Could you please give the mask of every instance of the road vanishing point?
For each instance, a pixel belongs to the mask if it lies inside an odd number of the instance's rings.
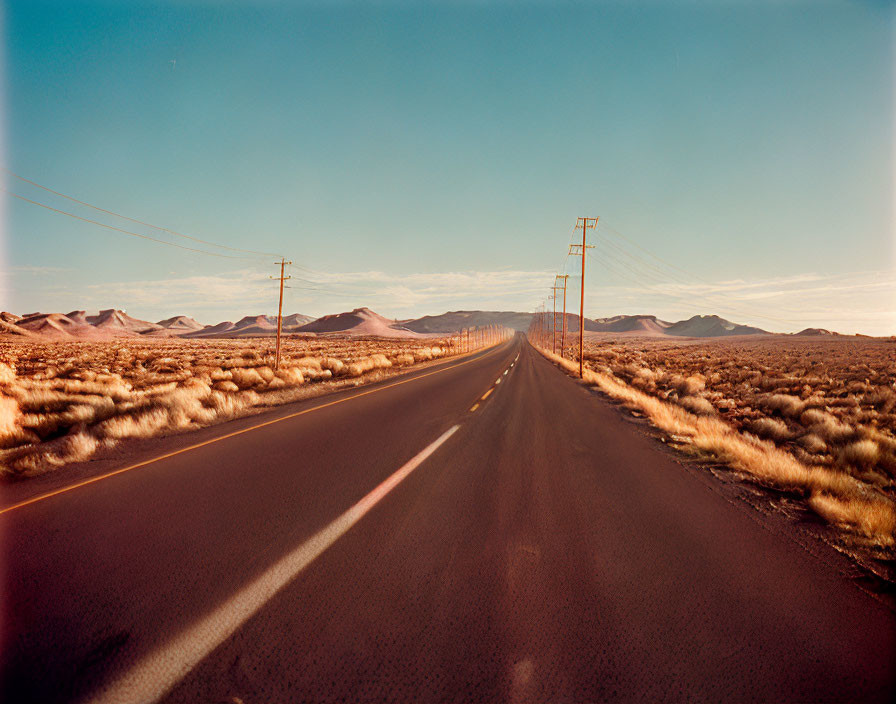
[[[0,695],[4,702],[318,702],[893,701],[896,691],[896,622],[892,609],[799,538],[792,522],[756,512],[704,469],[679,462],[642,426],[543,358],[520,335],[496,347],[364,387],[348,389],[158,442],[153,450],[85,483],[83,478],[27,501],[7,499],[0,517],[3,554]]]

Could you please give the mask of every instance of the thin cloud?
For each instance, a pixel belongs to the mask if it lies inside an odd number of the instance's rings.
[[[4,272],[8,275],[42,275],[57,274],[61,272],[74,271],[69,267],[45,266],[32,266],[22,265],[10,267]]]
[[[826,327],[842,332],[887,335],[896,334],[896,272],[868,271],[829,276],[813,272],[751,280],[733,280],[688,283],[602,284],[597,276],[586,290],[586,314],[593,318],[621,314],[654,314],[664,319],[677,320],[697,314],[716,313],[739,323],[750,324],[772,331],[793,332],[806,327]],[[348,272],[297,271],[286,292],[285,310],[320,315],[367,306],[389,317],[408,318],[460,309],[531,311],[546,297],[554,272],[502,269],[484,271],[418,272],[398,274],[375,270]],[[276,311],[277,291],[267,272],[249,269],[218,274],[84,285],[41,285],[44,307],[57,303],[52,309],[123,307],[142,317],[155,319],[182,313],[210,322]],[[568,311],[578,311],[576,279],[571,278]]]
[[[840,332],[891,335],[896,333],[896,271],[865,271],[831,275],[811,273],[749,281],[649,284],[642,286],[622,285],[597,287],[586,292],[590,307],[608,308],[607,301],[612,301],[616,306],[611,313],[651,312],[669,320],[701,313],[715,312],[741,323],[747,323],[775,331],[792,332],[807,327],[832,328]]]

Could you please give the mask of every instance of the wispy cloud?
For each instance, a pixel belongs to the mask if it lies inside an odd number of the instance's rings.
[[[467,271],[397,274],[378,271],[334,273],[315,272],[308,277],[320,290],[319,298],[325,300],[330,296],[357,295],[370,305],[397,317],[438,312],[451,308],[470,306],[481,308],[529,309],[542,286],[542,282],[551,275],[548,271],[525,271],[502,269],[491,271]]]
[[[896,333],[896,272],[867,271],[833,275],[806,273],[760,279],[686,282],[602,284],[608,278],[595,274],[586,289],[586,315],[596,317],[626,313],[649,313],[675,321],[697,314],[715,313],[740,323],[751,324],[774,331],[794,331],[807,327],[832,328],[841,332],[889,335]],[[322,315],[366,305],[389,317],[406,318],[458,309],[531,310],[544,299],[553,280],[553,271],[501,269],[484,271],[420,272],[401,274],[379,271],[332,272],[293,270],[285,305],[287,311]],[[276,311],[277,285],[266,272],[249,269],[215,274],[78,285],[44,282],[38,289],[44,297],[25,307],[52,309],[122,307],[139,316],[154,319],[182,313],[193,315],[205,323]],[[570,278],[569,310],[577,310],[577,279]],[[31,272],[43,281],[42,271]]]
[[[833,328],[841,332],[889,335],[896,333],[896,271],[865,271],[830,275],[810,273],[748,281],[744,280],[685,283],[673,282],[661,284],[602,286],[587,292],[590,305],[607,308],[607,301],[613,301],[618,306],[671,318],[709,312],[715,312],[743,323],[749,323],[772,330],[793,331],[806,327],[820,327]],[[632,312],[626,309],[613,312]]]
[[[215,310],[234,304],[241,306],[248,304],[270,307],[276,284],[267,275],[251,270],[244,270],[225,274],[183,277],[158,280],[141,280],[87,285],[82,305],[119,306],[126,301],[129,306],[135,308],[180,308],[193,311]]]
[[[17,275],[38,276],[56,274],[74,270],[69,267],[45,266],[31,266],[23,265],[10,267],[6,269],[5,274],[13,276]]]

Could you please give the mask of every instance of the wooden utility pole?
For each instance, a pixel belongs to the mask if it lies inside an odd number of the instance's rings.
[[[274,264],[280,264],[280,273],[279,277],[269,277],[275,279],[279,278],[279,299],[277,325],[276,348],[275,370],[279,368],[281,352],[282,313],[284,285],[284,281],[290,279],[290,276],[285,276],[285,266],[293,262],[282,259]]]
[[[586,250],[594,246],[586,244],[586,233],[587,229],[595,229],[599,218],[580,217],[577,219],[576,230],[581,226],[582,232],[582,241],[581,245],[570,245],[569,255],[581,255],[580,314],[580,322],[579,339],[580,343],[579,356],[579,366],[580,378],[583,378],[583,372],[584,356],[583,352],[584,330],[584,299],[585,277],[585,264]]]
[[[555,322],[556,314],[556,297],[555,292],[552,287],[552,293],[550,297],[552,304],[551,329],[552,327],[552,352],[555,352],[556,342],[556,326]]]
[[[557,275],[555,278],[555,283],[554,287],[555,291],[562,287],[557,286],[557,281],[562,280],[563,301],[562,316],[560,353],[561,357],[565,357],[565,338],[567,326],[566,311],[566,304],[567,282],[570,275]]]
[[[536,314],[537,325],[536,328],[536,344],[539,346],[543,346],[543,304],[541,304]]]
[[[557,306],[557,292],[560,287],[553,286],[551,287],[552,295],[551,293],[552,307],[551,323],[552,337],[551,335],[552,343],[552,352],[556,354],[557,332],[557,322],[556,318]]]

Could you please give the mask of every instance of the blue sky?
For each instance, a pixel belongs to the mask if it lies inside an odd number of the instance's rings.
[[[708,312],[782,331],[818,324],[847,332],[896,333],[896,281],[894,256],[894,5],[886,2],[684,2],[527,3],[43,2],[5,3],[4,164],[14,172],[80,200],[221,244],[284,254],[298,264],[286,308],[317,315],[365,304],[388,316],[407,317],[459,308],[531,309],[544,298],[555,273],[572,263],[563,259],[577,215],[602,217],[586,288],[587,315],[652,312],[673,319]],[[10,197],[5,201],[3,308],[23,312],[118,306],[149,320],[186,312],[207,323],[275,310],[272,258],[234,259],[206,256],[103,230]],[[178,238],[74,204],[6,175],[9,191],[76,214],[174,242]]]

